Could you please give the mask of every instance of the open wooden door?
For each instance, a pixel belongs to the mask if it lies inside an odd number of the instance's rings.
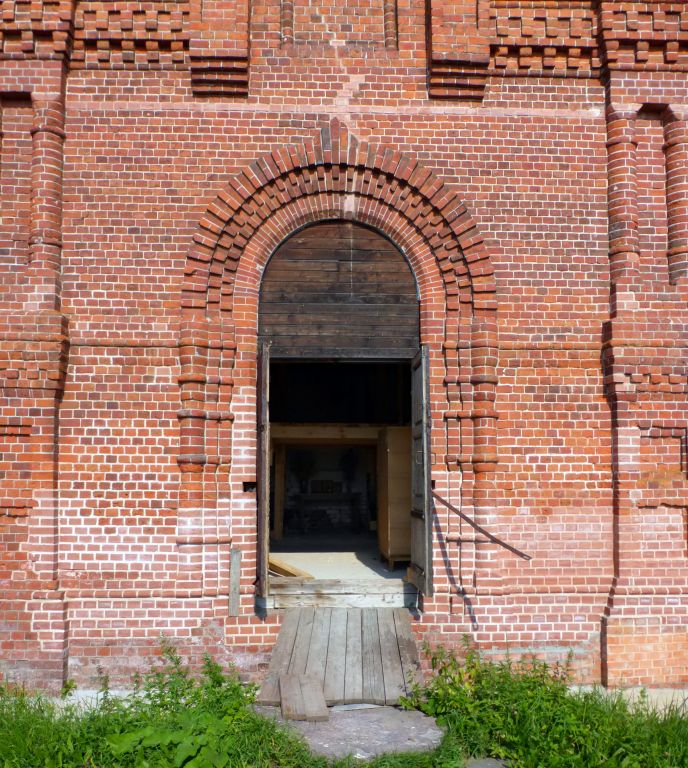
[[[267,597],[269,584],[268,573],[270,521],[270,422],[269,399],[270,359],[270,342],[260,342],[258,350],[257,403],[258,440],[257,453],[257,495],[258,509],[257,532],[258,540],[257,563],[258,567],[256,587],[257,597]]]
[[[428,385],[429,380],[428,371],[429,366],[426,346],[422,346],[412,363],[412,489],[411,530],[411,561],[408,571],[408,579],[425,595],[432,596],[432,496],[431,491],[429,398]]]

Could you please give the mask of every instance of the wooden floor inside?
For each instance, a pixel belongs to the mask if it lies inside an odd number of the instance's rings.
[[[393,705],[410,690],[410,685],[420,678],[418,654],[408,610],[400,608],[293,608],[286,611],[276,645],[273,651],[266,679],[257,700],[262,704],[285,705],[280,696],[280,677],[304,677],[321,685],[327,705],[362,703]]]

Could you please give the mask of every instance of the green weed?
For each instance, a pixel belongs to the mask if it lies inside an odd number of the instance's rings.
[[[96,706],[82,707],[69,703],[58,705],[43,697],[0,686],[0,768],[226,768],[324,768],[326,761],[311,756],[303,742],[253,711],[254,686],[242,684],[234,672],[226,673],[210,658],[206,658],[200,678],[193,678],[172,645],[164,641],[161,665],[137,681],[136,691],[124,700],[110,695],[107,678],[101,675],[101,692]]]
[[[108,678],[101,673],[99,699],[95,706],[81,707],[66,699],[59,703],[0,684],[0,768],[327,768],[350,768],[360,764],[350,759],[330,763],[311,754],[301,739],[253,711],[254,687],[241,683],[234,671],[226,673],[208,656],[199,677],[192,676],[172,644],[163,641],[161,663],[136,681],[134,694],[123,699],[110,695]],[[404,706],[418,708],[445,724],[448,732],[440,747],[433,752],[383,756],[369,763],[369,768],[461,768],[466,756],[489,756],[506,759],[511,768],[688,768],[688,718],[683,707],[675,706],[660,712],[651,708],[645,698],[631,708],[620,696],[609,696],[597,690],[573,694],[568,688],[568,665],[550,667],[537,659],[488,661],[468,644],[461,659],[438,649],[431,654],[433,673],[425,687],[417,687]]]
[[[688,716],[682,707],[674,706],[662,711],[655,710],[644,700],[630,707],[620,695],[610,695],[600,690],[573,693],[569,688],[569,665],[550,666],[535,658],[494,662],[483,658],[477,650],[467,645],[462,660],[439,649],[431,653],[433,676],[425,687],[417,688],[406,704],[435,717],[448,728],[450,740],[462,745],[467,755],[503,758],[514,768],[688,768]]]

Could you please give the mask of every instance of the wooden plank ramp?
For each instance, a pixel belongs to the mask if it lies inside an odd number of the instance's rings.
[[[258,699],[261,704],[281,706],[285,719],[321,720],[327,718],[327,706],[352,703],[397,704],[400,697],[409,694],[413,684],[421,681],[419,658],[409,612],[403,608],[307,608],[290,608],[285,612],[283,622]]]
[[[280,676],[279,681],[282,714],[285,720],[306,720],[312,722],[326,721],[329,717],[327,706],[324,697],[321,683],[318,679],[305,675],[298,675],[286,674]]]

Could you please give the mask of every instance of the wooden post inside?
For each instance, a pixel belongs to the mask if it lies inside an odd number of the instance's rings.
[[[282,444],[275,445],[274,484],[274,520],[271,538],[275,540],[279,540],[283,539],[284,521],[285,490],[286,474],[286,445]]]

